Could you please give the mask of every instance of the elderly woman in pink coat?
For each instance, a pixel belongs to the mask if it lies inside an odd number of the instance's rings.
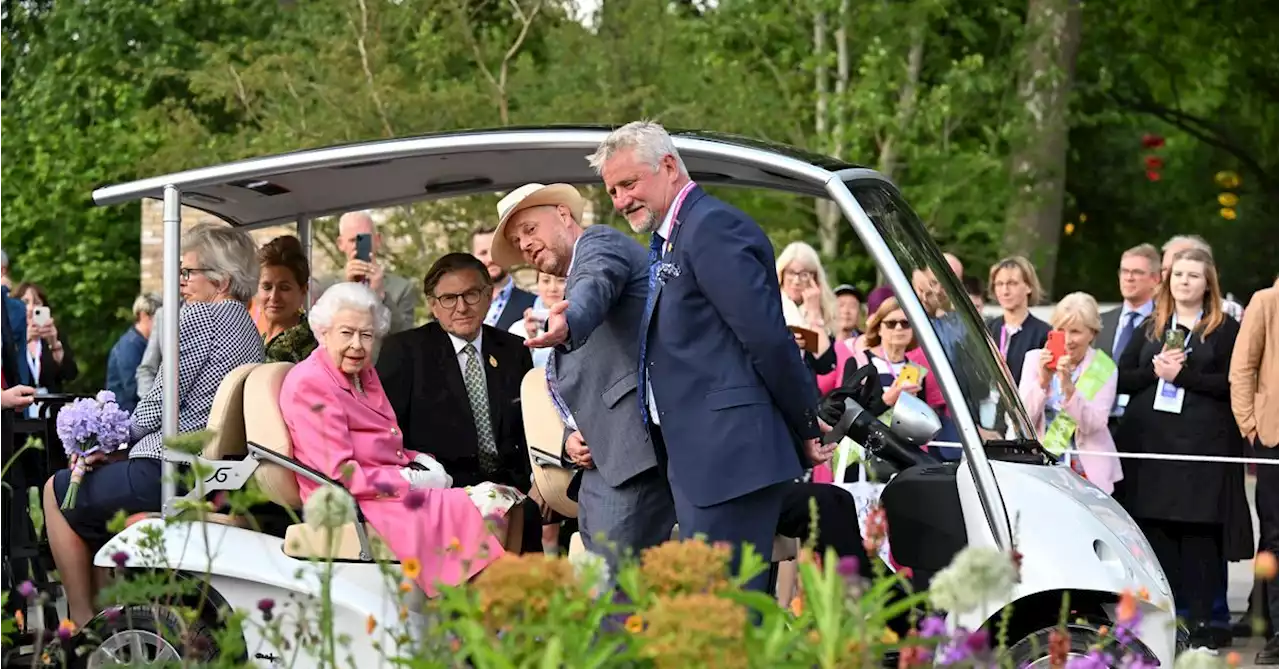
[[[469,579],[504,554],[494,523],[486,522],[486,516],[503,516],[522,496],[508,488],[487,483],[467,489],[450,487],[453,480],[431,456],[404,448],[401,430],[371,362],[376,341],[389,330],[390,313],[370,289],[359,283],[339,283],[328,289],[307,315],[319,347],[288,373],[281,391],[280,406],[292,440],[295,459],[346,485],[373,527],[400,561],[416,557],[423,567],[416,581],[428,596],[436,595],[441,584],[456,585]],[[317,490],[318,485],[300,476],[299,481],[303,501]]]
[[[1086,293],[1076,292],[1066,296],[1057,304],[1050,324],[1056,334],[1050,334],[1050,344],[1026,353],[1019,383],[1019,393],[1046,449],[1110,495],[1115,483],[1123,478],[1119,459],[1108,456],[1095,456],[1088,453],[1114,453],[1116,449],[1108,427],[1108,419],[1115,400],[1118,374],[1116,364],[1103,352],[1092,346],[1102,326],[1096,299]],[[1064,343],[1061,351],[1051,351],[1053,337],[1061,337]],[[1078,456],[1067,452],[1077,450],[1083,452]]]

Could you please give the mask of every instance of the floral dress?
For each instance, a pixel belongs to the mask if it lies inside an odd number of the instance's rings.
[[[265,342],[265,353],[267,362],[285,362],[298,363],[305,359],[317,348],[318,344],[304,314],[298,324],[288,329]]]

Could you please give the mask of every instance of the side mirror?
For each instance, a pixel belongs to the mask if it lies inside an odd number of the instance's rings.
[[[914,446],[923,446],[932,440],[941,431],[941,421],[931,407],[923,400],[908,393],[901,393],[892,411],[890,430],[893,434]]]

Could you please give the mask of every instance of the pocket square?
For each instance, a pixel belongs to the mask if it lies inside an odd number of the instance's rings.
[[[662,262],[657,269],[657,276],[658,280],[664,283],[681,275],[681,270],[679,266],[670,262]]]

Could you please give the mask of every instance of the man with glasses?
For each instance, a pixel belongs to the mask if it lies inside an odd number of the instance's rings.
[[[1119,290],[1123,301],[1122,305],[1101,314],[1102,328],[1096,341],[1098,346],[1117,361],[1137,330],[1154,309],[1154,296],[1161,282],[1161,255],[1152,245],[1144,243],[1129,249],[1122,254],[1118,271]],[[1109,422],[1113,436],[1128,400],[1128,395],[1118,395]]]
[[[466,487],[486,481],[508,485],[528,494],[531,489],[531,473],[519,403],[521,383],[533,360],[521,337],[483,323],[492,298],[491,278],[483,262],[468,253],[450,253],[435,261],[424,278],[424,290],[434,320],[420,327],[386,337],[375,366],[408,448],[432,455],[454,479],[454,487]],[[542,545],[537,501],[526,506],[525,546],[537,549]]]

